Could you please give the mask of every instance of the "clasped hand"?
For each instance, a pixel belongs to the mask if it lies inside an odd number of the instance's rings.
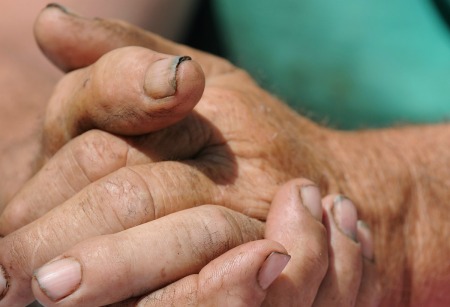
[[[328,137],[330,132],[301,117],[256,85],[248,75],[224,60],[168,41],[121,22],[83,19],[53,6],[43,11],[36,24],[36,37],[45,54],[58,66],[70,72],[59,82],[49,103],[44,126],[41,168],[9,203],[0,217],[0,233],[7,236],[0,241],[0,262],[5,272],[9,288],[5,289],[0,306],[20,305],[30,301],[34,295],[44,304],[73,305],[79,304],[100,305],[122,302],[152,306],[175,304],[247,306],[299,304],[325,306],[332,304],[351,305],[378,301],[378,293],[372,289],[376,280],[370,234],[364,223],[357,223],[356,209],[348,199],[332,195],[321,201],[319,187],[327,194],[336,184],[325,157],[327,153],[316,141]],[[293,180],[275,193],[283,182],[299,176],[310,178],[319,185],[303,179]]]

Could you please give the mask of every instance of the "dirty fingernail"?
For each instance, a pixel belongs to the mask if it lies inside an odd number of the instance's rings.
[[[65,14],[70,15],[74,17],[79,17],[81,16],[75,13],[71,10],[70,10],[64,6],[60,4],[56,3],[50,3],[46,6],[46,10],[48,8],[54,8],[58,9]]]
[[[374,261],[373,239],[369,226],[363,221],[358,219],[357,224],[357,239],[359,243],[360,241],[362,253],[364,257],[371,261]]]
[[[9,286],[5,269],[0,264],[0,300],[5,296]]]
[[[339,194],[334,200],[333,209],[333,213],[335,221],[338,226],[344,234],[345,234],[353,240],[356,241],[356,231],[357,213],[356,208],[351,200]]]
[[[320,221],[322,221],[322,212],[321,195],[318,187],[314,185],[305,185],[307,186],[302,186],[300,189],[300,194],[303,205],[307,207],[312,215],[313,215],[313,217]]]
[[[166,59],[159,60],[151,64],[146,73],[144,84],[145,91],[151,98],[156,99],[160,99],[172,96],[176,93],[177,87],[177,72],[179,67],[183,62],[191,60],[191,58],[187,56],[180,57],[173,57]]]
[[[37,270],[34,275],[42,291],[53,301],[57,301],[73,293],[79,286],[81,282],[81,267],[78,261],[72,258],[65,258],[48,263]]]
[[[281,253],[276,252],[272,252],[267,258],[259,271],[258,276],[258,281],[262,289],[266,290],[275,280],[282,272],[290,260],[292,256]]]

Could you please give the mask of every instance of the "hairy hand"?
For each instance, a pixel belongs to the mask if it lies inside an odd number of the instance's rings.
[[[90,66],[70,72],[58,85],[49,104],[44,131],[44,160],[49,159],[41,170],[10,203],[0,218],[0,234],[6,234],[34,220],[65,201],[59,210],[85,210],[85,206],[116,213],[121,225],[127,227],[186,208],[205,203],[219,204],[260,219],[265,219],[274,191],[280,183],[300,175],[306,176],[317,182],[325,192],[329,189],[329,174],[324,153],[319,144],[320,139],[325,137],[325,130],[304,119],[256,85],[247,74],[221,59],[172,43],[128,25],[108,20],[87,20],[62,13],[59,9],[49,8],[42,13],[36,25],[37,38],[46,54],[62,67],[76,68],[98,58],[109,49],[118,48],[106,54]],[[172,54],[191,55],[195,61],[184,61],[177,66],[179,57],[172,57],[139,47],[118,47],[137,44]],[[124,209],[128,203],[143,204],[131,217]],[[203,95],[192,113],[188,113],[196,104],[203,90],[204,77],[195,62],[199,62],[206,75],[206,84]],[[67,33],[77,29],[77,36],[60,37],[60,32],[53,33],[48,27]],[[95,36],[97,49],[89,46]],[[109,206],[97,206],[99,198]],[[70,47],[72,53],[62,53]],[[49,187],[42,193],[43,186]]]
[[[321,128],[299,116],[260,88],[243,72],[221,59],[172,43],[123,23],[105,20],[89,20],[65,14],[53,7],[43,12],[36,25],[36,33],[41,46],[50,59],[71,73],[65,77],[53,96],[46,121],[44,157],[46,164],[10,204],[0,219],[0,230],[4,235],[41,216],[42,227],[33,238],[37,250],[47,256],[23,260],[39,264],[92,234],[110,234],[134,226],[178,210],[206,203],[220,204],[259,218],[265,218],[271,198],[278,184],[292,177],[308,176],[318,183],[325,192],[343,192],[355,199],[362,217],[374,228],[378,263],[381,271],[386,303],[390,305],[404,305],[414,301],[419,305],[432,299],[437,304],[450,301],[446,290],[449,284],[448,247],[445,243],[449,227],[445,200],[448,193],[448,142],[450,138],[448,125],[350,133],[339,133]],[[166,100],[152,105],[152,112],[146,112],[148,95],[135,95],[143,92],[145,80],[119,64],[131,60],[126,56],[144,52],[141,48],[125,46],[140,46],[167,54],[190,55],[195,60],[183,62],[180,67],[200,64],[205,73],[206,82],[203,96],[191,114],[186,108],[176,119],[163,112],[172,125],[162,130],[165,121],[151,116],[158,108],[164,109]],[[47,234],[58,233],[62,227],[69,230],[69,239],[58,239],[52,251],[42,243]],[[169,111],[182,102],[176,94],[169,99]],[[138,62],[133,68],[142,72],[150,61]],[[74,220],[61,225],[60,220],[68,214]],[[201,73],[186,81],[188,85],[202,77]],[[125,84],[135,84],[131,89],[119,87],[124,79]],[[22,255],[19,243],[12,251]],[[191,99],[190,106],[194,106],[197,99]]]

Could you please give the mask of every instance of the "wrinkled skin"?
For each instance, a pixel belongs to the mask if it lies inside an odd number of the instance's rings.
[[[55,62],[67,69],[79,68],[94,62],[108,50],[129,45],[138,45],[170,54],[191,55],[205,71],[206,83],[203,95],[194,112],[170,128],[146,135],[132,131],[122,138],[96,129],[70,140],[87,129],[97,128],[112,132],[108,114],[107,109],[98,109],[98,117],[78,124],[85,116],[86,109],[80,108],[65,126],[58,125],[58,116],[47,116],[44,152],[47,160],[60,148],[33,180],[10,202],[0,221],[1,233],[6,234],[35,219],[54,207],[52,211],[35,222],[4,239],[0,244],[7,248],[15,239],[28,249],[39,251],[32,256],[26,253],[23,262],[30,261],[37,266],[83,239],[95,234],[104,234],[123,230],[178,210],[206,203],[219,204],[264,220],[277,185],[292,177],[306,176],[317,182],[325,192],[342,191],[354,198],[362,216],[375,230],[375,251],[384,284],[384,302],[389,305],[428,302],[445,303],[448,298],[442,292],[448,284],[448,266],[444,266],[447,251],[424,248],[418,251],[405,243],[412,225],[427,230],[430,222],[418,220],[419,213],[425,210],[432,216],[435,225],[441,225],[442,233],[424,240],[416,236],[411,239],[433,245],[440,243],[448,232],[442,210],[433,205],[443,199],[448,192],[444,185],[424,185],[422,174],[432,174],[436,182],[449,182],[444,166],[449,163],[445,142],[449,140],[447,125],[399,130],[344,134],[322,128],[299,116],[260,88],[244,73],[223,60],[174,44],[119,23],[99,20],[91,21],[70,19],[65,26],[78,26],[76,42],[82,41],[84,25],[95,23],[89,34],[99,36],[95,50],[89,49],[91,40],[85,39],[85,44],[75,44],[74,54],[66,55],[60,51],[73,44],[72,37],[52,45],[52,37],[38,38],[47,55]],[[86,80],[101,80],[104,75],[92,73],[103,70],[94,64],[93,68],[77,70],[66,76],[53,97],[68,97],[66,101],[57,98],[51,101],[48,112],[60,108],[55,114],[63,114],[75,104],[72,93],[64,93],[64,83],[82,88]],[[67,229],[75,229],[76,235],[57,242],[45,251],[32,243],[36,236],[54,233],[61,227],[58,221],[69,214],[77,221],[64,224]],[[121,103],[120,99],[102,99],[122,96],[120,87],[112,87],[100,92],[100,101],[106,101],[111,106]],[[65,178],[41,198],[34,195],[58,175]],[[100,61],[107,64],[110,57],[141,52],[134,47],[107,54]],[[95,97],[89,81],[84,89],[87,97]],[[411,194],[412,187],[421,189],[424,199]],[[422,272],[409,278],[401,273],[408,270]],[[113,61],[103,71],[114,72]],[[8,256],[0,255],[4,264],[12,260]],[[87,216],[106,217],[92,222]],[[125,204],[138,204],[131,212]],[[418,261],[404,261],[405,255]],[[429,276],[440,276],[430,282]],[[397,293],[411,293],[411,297]],[[152,133],[154,127],[145,127]],[[119,118],[128,118],[126,113]]]
[[[105,186],[111,182],[125,189],[128,184],[140,190],[157,205],[154,218],[187,207],[205,203],[219,204],[261,219],[267,215],[269,204],[278,185],[301,174],[318,183],[324,192],[336,191],[325,156],[325,149],[318,141],[325,138],[326,130],[301,117],[256,85],[248,75],[225,61],[184,47],[179,47],[128,26],[100,20],[97,27],[105,32],[98,38],[105,49],[136,43],[128,39],[137,40],[142,45],[161,43],[161,51],[177,51],[192,55],[205,71],[207,83],[202,96],[193,113],[186,115],[189,109],[183,110],[184,119],[169,128],[156,133],[142,134],[161,129],[161,125],[154,125],[160,115],[165,126],[169,125],[163,107],[174,113],[185,97],[180,89],[175,96],[173,106],[154,104],[156,108],[137,114],[146,102],[140,93],[130,96],[129,89],[104,80],[105,75],[124,74],[126,79],[136,71],[127,72],[131,58],[144,57],[152,52],[135,47],[119,49],[107,54],[95,65],[69,73],[59,84],[49,104],[45,123],[43,152],[46,160],[72,138],[94,127],[115,133],[126,130],[126,134],[137,136],[119,137],[96,129],[84,134],[61,150],[8,206],[1,218],[0,231],[5,234],[29,222],[72,196],[82,188],[95,189],[104,194],[107,190]],[[191,109],[203,90],[202,76],[193,62],[189,61],[185,79],[185,92],[195,92],[189,103]],[[51,37],[40,38],[38,20],[37,35],[46,54],[57,63],[70,63],[72,68],[85,63],[86,57],[66,57],[53,48]],[[65,167],[76,174],[64,174],[64,180],[56,185],[54,194],[36,197],[34,192],[60,174]],[[106,51],[98,48],[91,51],[90,62]],[[130,97],[139,100],[129,107],[123,108],[123,101],[130,101]],[[110,41],[109,31],[116,35],[119,42]],[[182,203],[175,201],[178,195],[185,195]],[[177,192],[161,193],[156,187]],[[172,159],[179,162],[153,163]],[[159,194],[163,194],[165,199],[159,199]],[[73,18],[69,22],[81,22]],[[90,38],[78,36],[78,40]],[[124,197],[135,197],[137,193]],[[80,50],[81,55],[89,52]],[[41,31],[45,32],[45,22]],[[94,182],[106,175],[101,181]]]
[[[321,201],[319,189],[310,180],[298,179],[289,182],[278,190],[271,205],[265,229],[265,240],[245,242],[259,237],[264,223],[219,206],[202,206],[185,210],[113,235],[97,237],[81,242],[63,253],[58,259],[75,259],[81,264],[82,283],[67,296],[61,299],[54,299],[60,292],[51,291],[39,282],[42,268],[38,269],[32,282],[34,296],[46,306],[70,306],[86,304],[100,306],[133,296],[118,306],[222,306],[349,306],[377,306],[380,294],[375,286],[377,280],[370,239],[356,222],[355,207],[350,205],[341,217],[346,217],[348,227],[352,228],[358,238],[358,243],[350,236],[344,234],[342,220],[337,218],[336,211],[339,204],[335,203],[336,195],[330,195]],[[279,276],[270,286],[260,281],[261,261],[269,259],[272,251],[290,256],[290,261]],[[181,275],[199,270],[198,274]],[[114,278],[103,278],[113,272]],[[176,279],[173,283],[166,286],[167,281]],[[228,251],[226,251],[237,243],[241,244]],[[159,246],[152,249],[148,246]],[[111,261],[118,258],[122,261]]]

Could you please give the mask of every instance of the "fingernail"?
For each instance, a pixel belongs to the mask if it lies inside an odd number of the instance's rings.
[[[300,194],[303,205],[308,208],[308,209],[313,216],[315,218],[320,221],[322,221],[322,214],[321,195],[318,187],[314,185],[307,185],[305,186],[301,186],[300,190]]]
[[[154,99],[160,99],[172,96],[176,93],[177,87],[177,72],[179,67],[183,62],[191,60],[191,58],[187,56],[180,57],[173,57],[166,59],[159,60],[150,65],[147,71],[144,84],[144,88],[147,94]]]
[[[34,275],[42,291],[53,301],[57,301],[73,293],[79,286],[81,282],[81,267],[78,261],[72,258],[65,258],[48,263],[37,270]]]
[[[6,272],[3,266],[0,265],[0,300],[5,296],[8,289],[9,285]]]
[[[265,290],[270,286],[281,273],[291,259],[292,256],[281,253],[276,252],[272,252],[267,258],[259,271],[258,276],[258,281],[262,289]]]
[[[339,194],[334,200],[333,209],[333,213],[335,221],[338,226],[344,234],[345,234],[353,240],[356,241],[356,232],[357,212],[355,207],[351,200]]]
[[[65,7],[60,4],[56,3],[50,3],[46,6],[46,10],[48,8],[54,8],[58,9],[65,14],[70,15],[75,17],[79,17],[81,16],[77,14]]]
[[[357,239],[359,243],[360,241],[362,253],[364,257],[371,261],[374,261],[373,240],[373,239],[369,226],[363,221],[358,219],[357,224]]]

